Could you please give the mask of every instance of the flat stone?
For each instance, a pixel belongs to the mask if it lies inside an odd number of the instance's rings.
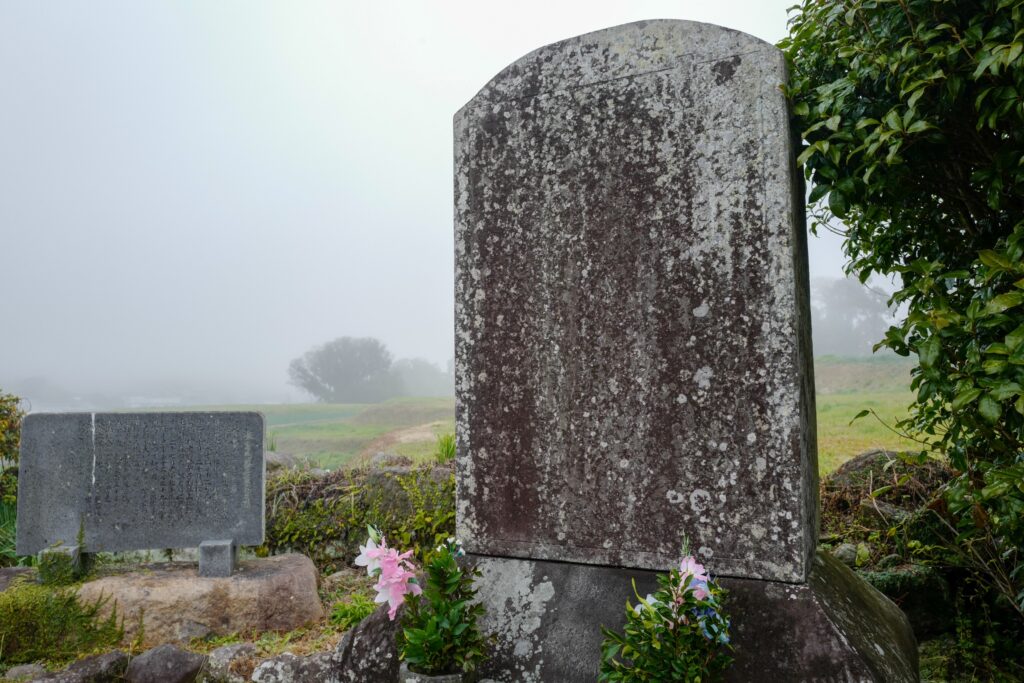
[[[746,579],[720,579],[728,593],[724,609],[730,617],[734,662],[724,680],[740,683],[755,681],[844,681],[900,683],[917,681],[917,646],[906,617],[899,608],[826,553],[817,553],[807,583],[796,584]],[[486,586],[484,631],[499,634],[494,654],[481,674],[495,681],[576,683],[595,680],[600,669],[601,625],[621,631],[626,600],[635,603],[632,580],[641,596],[657,589],[656,572],[504,558],[478,558]]]
[[[191,683],[196,680],[206,660],[205,656],[180,649],[170,644],[165,644],[150,650],[132,659],[128,667],[125,679],[130,683]]]
[[[288,631],[320,621],[325,615],[317,590],[317,570],[309,558],[298,553],[243,561],[233,576],[218,578],[200,577],[193,563],[154,565],[146,570],[104,577],[83,584],[79,589],[79,597],[91,603],[102,596],[107,600],[103,613],[116,606],[119,616],[123,616],[126,642],[136,637],[141,619],[146,644],[173,642],[186,643],[192,638],[270,630]]]
[[[780,50],[749,35],[703,23],[659,20],[614,27],[550,45],[528,54],[498,74],[455,117],[456,346],[458,461],[458,534],[472,553],[659,569],[677,564],[684,534],[701,559],[726,576],[804,581],[816,543],[817,475],[803,200],[783,90],[787,70]]]
[[[258,413],[211,412],[207,413],[81,413],[28,415],[23,422],[19,471],[17,553],[30,556],[48,547],[77,545],[80,534],[85,552],[195,547],[208,540],[230,538],[240,545],[260,545],[264,536],[263,416]]]

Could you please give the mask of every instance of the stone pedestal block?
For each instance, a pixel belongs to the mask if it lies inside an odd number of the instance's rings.
[[[311,560],[303,555],[291,554],[241,562],[233,575],[221,578],[199,577],[194,563],[169,563],[147,567],[144,571],[108,576],[83,584],[79,590],[79,598],[90,603],[105,598],[104,614],[114,607],[124,620],[125,640],[131,642],[142,626],[146,645],[171,642],[186,643],[192,638],[271,630],[288,631],[322,620],[324,612],[317,590],[317,571]]]
[[[199,549],[199,576],[204,577],[226,577],[231,575],[237,565],[238,547],[232,540],[218,540],[216,541],[207,541],[200,544]]]
[[[735,661],[725,680],[740,683],[755,681],[825,681],[897,683],[918,681],[916,642],[907,619],[898,607],[830,555],[820,552],[814,557],[808,582],[795,584],[762,580],[721,578],[720,583],[727,589],[726,610],[732,621],[732,640]],[[483,628],[499,636],[495,654],[483,676],[493,681],[524,682],[558,681],[562,683],[593,682],[599,673],[601,626],[622,629],[626,601],[636,602],[631,581],[635,580],[641,596],[656,590],[656,572],[565,563],[477,556],[483,575],[481,595],[488,612]]]

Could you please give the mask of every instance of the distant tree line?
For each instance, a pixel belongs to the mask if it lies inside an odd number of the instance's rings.
[[[447,369],[443,370],[423,358],[393,360],[392,354],[380,340],[373,338],[341,337],[311,349],[291,362],[288,369],[290,383],[306,391],[320,402],[335,403],[372,403],[403,396],[449,396],[454,394],[454,362],[449,360]]]

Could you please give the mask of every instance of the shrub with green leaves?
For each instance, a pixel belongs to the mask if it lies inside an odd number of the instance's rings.
[[[102,599],[92,604],[82,604],[73,588],[54,588],[21,581],[0,593],[0,665],[7,666],[43,660],[56,663],[63,663],[102,648],[111,647],[120,642],[123,636],[123,629],[114,610],[106,617],[99,616],[107,599]]]
[[[896,426],[922,441],[920,463],[931,453],[947,457],[956,474],[946,488],[944,505],[934,507],[947,531],[946,549],[1024,615],[1024,166],[1024,0],[802,0],[790,22],[790,36],[780,44],[791,63],[789,91],[798,132],[808,144],[798,158],[811,185],[812,228],[823,226],[842,231],[849,270],[865,281],[873,275],[896,277],[900,287],[890,301],[907,313],[880,344],[900,354],[918,356],[911,387],[918,393],[909,418]]]
[[[723,611],[724,591],[704,573],[704,568],[691,557],[685,557],[679,568],[657,577],[659,589],[644,599],[637,594],[637,605],[626,604],[626,623],[622,634],[604,627],[599,681],[621,683],[646,681],[691,683],[717,680],[733,661],[729,653],[729,621]]]
[[[19,456],[21,425],[24,414],[18,397],[4,392],[0,389],[0,504],[15,505],[17,492],[17,464]]]
[[[448,468],[418,467],[405,473],[370,470],[338,470],[321,476],[300,470],[289,470],[268,479],[266,499],[267,541],[257,550],[263,553],[300,552],[308,555],[322,571],[334,571],[352,564],[368,525],[378,528],[394,544],[413,549],[418,559],[423,560],[438,543],[454,532],[455,517],[454,476]]]
[[[476,592],[472,582],[481,575],[476,567],[463,568],[457,560],[466,554],[454,538],[449,538],[434,551],[424,568],[426,575],[421,595],[407,599],[400,639],[400,656],[414,672],[430,675],[473,673],[485,659],[489,640],[481,633],[477,621],[484,613],[484,607],[475,600]]]

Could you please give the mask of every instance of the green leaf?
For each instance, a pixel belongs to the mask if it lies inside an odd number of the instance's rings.
[[[918,352],[920,363],[923,368],[929,369],[933,368],[939,357],[941,349],[940,341],[938,337],[933,335],[918,345]]]
[[[992,250],[983,250],[978,253],[979,259],[983,264],[991,268],[995,268],[1001,270],[1009,270],[1013,268],[1013,263],[1002,254]]]
[[[809,204],[813,204],[827,194],[830,190],[831,186],[823,184],[819,184],[814,186],[809,196],[808,201]]]
[[[1001,416],[1002,411],[998,401],[995,400],[990,394],[986,394],[979,402],[978,409],[980,415],[986,420],[991,423],[997,422]]]
[[[1022,324],[1007,334],[1004,340],[1008,350],[1012,352],[1019,348],[1024,341],[1024,324]]]
[[[982,390],[979,388],[971,388],[960,392],[954,399],[951,404],[951,409],[954,411],[958,411],[974,401],[982,394]]]
[[[841,192],[835,189],[833,189],[829,194],[829,209],[836,217],[841,219],[845,217],[848,211],[849,207],[848,201],[845,195]]]
[[[985,308],[985,314],[997,314],[1019,305],[1024,301],[1024,291],[1011,291],[999,295],[990,300]]]

